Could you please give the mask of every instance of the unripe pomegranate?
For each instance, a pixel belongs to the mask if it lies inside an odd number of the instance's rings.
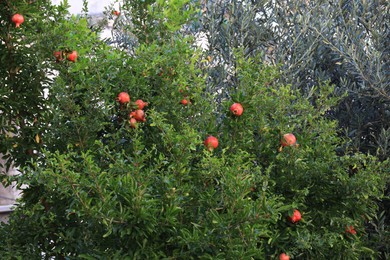
[[[72,62],[76,62],[77,56],[78,56],[77,51],[72,51],[68,56],[68,58],[67,59]]]
[[[136,110],[130,113],[130,117],[131,117],[135,118],[138,122],[144,122],[146,121],[145,116],[145,112],[143,110],[137,109],[139,110]]]
[[[204,144],[207,148],[210,152],[211,151],[217,148],[218,146],[218,139],[216,137],[212,136],[208,136],[204,142]]]
[[[142,109],[141,110],[146,106],[148,105],[148,103],[143,101],[144,100],[139,99],[135,101],[135,102],[138,107],[138,109]]]
[[[183,105],[186,106],[188,104],[188,100],[187,99],[183,99],[179,102]]]
[[[130,122],[129,120],[130,124],[131,129],[132,128],[136,128],[137,126],[137,120],[134,118],[130,118]]]
[[[295,223],[301,220],[301,213],[296,209],[295,209],[292,216],[289,216],[288,218],[291,223]]]
[[[241,104],[239,103],[235,103],[231,105],[230,110],[235,116],[241,116],[243,112],[243,108]]]
[[[20,26],[24,21],[24,17],[22,15],[18,14],[14,14],[12,17],[12,22],[16,24],[15,25],[16,27],[20,27]]]
[[[290,260],[290,258],[287,254],[283,253],[282,252],[279,256],[279,260]]]
[[[118,94],[117,101],[122,104],[130,102],[130,98],[129,94],[125,92],[122,92]]]
[[[347,225],[345,232],[348,234],[356,235],[357,233],[353,226],[351,225],[348,227]]]
[[[287,133],[289,134],[284,134],[280,142],[283,147],[288,146],[292,146],[296,145],[297,140],[295,136],[291,133]]]

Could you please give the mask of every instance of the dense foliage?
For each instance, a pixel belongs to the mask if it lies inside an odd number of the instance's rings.
[[[35,67],[22,63],[29,77],[11,78],[10,69],[2,71],[8,81],[1,97],[10,108],[0,114],[10,122],[1,134],[4,149],[20,166],[23,174],[14,178],[24,193],[8,224],[0,225],[0,252],[3,258],[114,259],[186,258],[222,259],[261,259],[276,258],[283,252],[296,259],[347,259],[387,257],[372,242],[365,226],[378,216],[378,201],[382,199],[389,176],[390,162],[356,151],[347,138],[343,137],[337,121],[328,116],[348,93],[338,94],[338,85],[320,79],[307,87],[307,95],[302,95],[302,89],[286,83],[283,67],[270,64],[259,51],[249,53],[243,45],[229,45],[230,64],[213,54],[203,52],[196,47],[196,39],[182,32],[191,27],[198,13],[195,2],[184,0],[166,1],[125,1],[119,15],[114,18],[123,38],[132,41],[120,41],[119,49],[108,46],[89,28],[84,17],[60,18],[66,7],[53,8],[49,3],[38,2],[28,5],[21,1],[15,1],[23,11],[44,20],[34,25],[26,19],[17,32],[26,42],[15,49],[15,55],[34,60]],[[14,103],[9,102],[10,93],[16,93],[18,82],[38,77],[35,86],[37,96],[29,96],[21,100],[33,99],[35,105],[27,106],[15,96]],[[4,37],[15,30],[8,18],[16,6],[4,1],[5,11],[1,21],[8,29]],[[147,116],[133,125],[138,98],[149,103],[143,110]],[[13,111],[22,111],[36,118],[29,128],[25,128]],[[290,146],[280,146],[285,133],[293,133],[299,141]],[[218,147],[208,150],[203,142],[210,134],[218,139]],[[241,116],[234,116],[229,109],[234,102],[242,104],[244,111]],[[117,97],[121,91],[130,94],[130,102],[120,103]],[[70,62],[65,58],[73,49],[78,52],[77,62]],[[39,26],[43,27],[45,42],[37,40],[42,36],[34,34]],[[226,69],[232,82],[217,72]],[[303,219],[290,218],[296,209]],[[32,153],[17,153],[16,149],[31,149]],[[12,60],[4,58],[6,65],[13,69]],[[53,51],[61,51],[61,58],[53,56]],[[56,75],[49,80],[46,75],[50,71]],[[48,89],[47,98],[43,98],[44,88]],[[4,56],[12,54],[1,49]],[[45,74],[35,68],[42,67]]]

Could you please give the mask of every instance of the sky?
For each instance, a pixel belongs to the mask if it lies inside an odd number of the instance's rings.
[[[91,14],[100,13],[104,11],[104,7],[113,2],[113,0],[88,0],[88,5],[89,13]],[[83,2],[82,0],[68,0],[69,5],[71,6],[69,10],[71,14],[76,14],[81,13]],[[58,4],[63,0],[52,0],[53,4]]]

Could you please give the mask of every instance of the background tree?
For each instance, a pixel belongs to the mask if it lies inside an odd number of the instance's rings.
[[[329,81],[336,86],[336,95],[348,94],[330,115],[342,122],[340,126],[346,129],[346,135],[352,139],[355,148],[364,152],[379,153],[382,159],[388,158],[389,98],[389,60],[389,32],[387,24],[390,6],[384,1],[338,1],[330,3],[325,1],[233,1],[201,1],[202,6],[200,22],[191,27],[202,31],[207,38],[209,55],[215,62],[215,66],[210,66],[210,79],[214,88],[223,89],[224,95],[229,95],[229,88],[234,88],[237,83],[237,78],[234,74],[235,61],[233,49],[239,47],[244,48],[246,57],[252,57],[260,52],[264,55],[264,59],[272,64],[280,64],[283,82],[301,90],[303,95],[312,96],[312,87],[323,81]]]

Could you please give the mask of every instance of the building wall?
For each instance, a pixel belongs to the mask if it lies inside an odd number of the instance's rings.
[[[0,182],[0,222],[5,222],[8,220],[8,216],[10,212],[9,208],[11,208],[7,206],[13,205],[16,203],[16,199],[21,196],[21,191],[16,189],[15,184],[5,187]],[[5,174],[10,175],[15,175],[20,173],[15,168],[11,166],[10,170]],[[0,163],[4,166],[4,160],[0,159]],[[6,170],[0,168],[0,172],[3,172],[3,170]],[[0,158],[2,158],[2,154],[0,154]]]

